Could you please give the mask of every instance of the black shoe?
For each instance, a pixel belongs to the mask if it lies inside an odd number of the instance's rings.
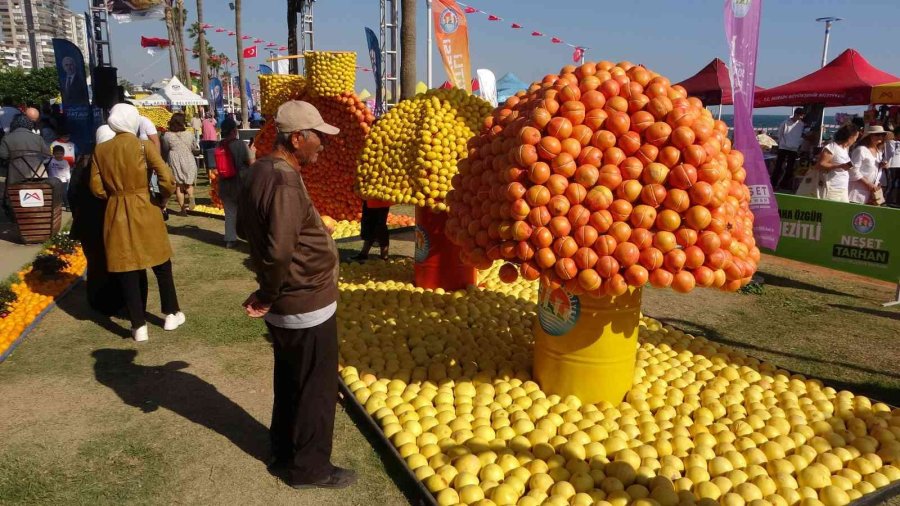
[[[366,261],[368,258],[368,254],[359,253],[359,254],[351,256],[349,260],[360,262]]]
[[[355,471],[338,467],[334,467],[332,473],[324,479],[312,483],[298,484],[290,484],[291,487],[299,490],[317,488],[322,488],[339,489],[348,487],[357,482],[357,476]]]

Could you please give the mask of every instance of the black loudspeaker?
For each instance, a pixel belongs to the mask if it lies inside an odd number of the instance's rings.
[[[93,80],[92,84],[93,90],[93,104],[104,109],[109,109],[117,103],[118,99],[118,89],[117,69],[113,67],[95,67],[93,75]]]

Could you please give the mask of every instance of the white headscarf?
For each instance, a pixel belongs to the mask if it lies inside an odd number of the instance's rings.
[[[114,138],[117,134],[107,125],[101,125],[96,131],[96,144],[101,144]]]
[[[140,124],[140,115],[137,109],[129,104],[121,103],[114,106],[111,110],[107,123],[112,130],[117,133],[128,133],[137,134]]]

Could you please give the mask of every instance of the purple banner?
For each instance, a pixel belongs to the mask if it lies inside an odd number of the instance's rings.
[[[775,250],[780,236],[780,220],[777,204],[763,157],[752,123],[757,58],[762,0],[725,0],[724,12],[726,37],[730,53],[730,70],[734,107],[734,147],[743,153],[747,175],[745,183],[750,188],[751,198],[750,207],[754,214],[754,233],[758,246]]]

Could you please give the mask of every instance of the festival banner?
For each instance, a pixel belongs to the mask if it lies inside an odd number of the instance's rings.
[[[498,103],[496,78],[493,72],[488,69],[477,69],[476,73],[479,84],[479,88],[482,98],[492,104],[493,107],[498,107]]]
[[[376,35],[372,29],[366,27],[365,30],[369,54],[373,71],[375,75],[375,106],[373,112],[376,117],[380,117],[384,112],[383,105],[382,67],[380,45]]]
[[[465,15],[455,0],[433,0],[433,20],[438,47],[449,79],[456,87],[470,92],[472,91],[467,26]]]
[[[819,199],[782,194],[776,194],[780,213],[780,240],[773,255],[892,282],[900,282],[900,235],[896,234],[896,223],[900,222],[900,209],[835,202]]]
[[[222,83],[219,78],[215,77],[209,80],[210,91],[209,89],[210,104],[215,108],[217,118],[223,118],[225,113],[224,106],[224,100]]]
[[[272,67],[268,65],[262,64],[261,63],[258,67],[258,74],[263,75],[270,75],[274,73]]]
[[[252,113],[253,109],[255,105],[252,88],[249,79],[245,79],[245,86],[248,103],[247,106],[248,113]]]
[[[93,113],[89,99],[89,91],[86,80],[84,60],[81,50],[69,40],[57,38],[53,38],[52,42],[54,50],[63,108],[66,116],[66,128],[70,134],[70,138],[75,145],[78,153],[86,154],[92,152],[94,143]]]
[[[744,167],[747,174],[745,182],[751,193],[750,207],[754,214],[754,235],[760,247],[775,249],[778,245],[780,225],[778,207],[752,123],[755,88],[755,80],[762,0],[725,0],[725,31],[730,53],[730,73],[734,106],[734,147],[744,155]]]

